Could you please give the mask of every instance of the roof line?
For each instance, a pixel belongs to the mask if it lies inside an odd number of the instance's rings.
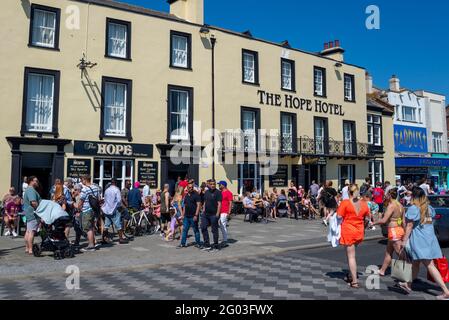
[[[129,4],[113,0],[70,0],[73,1],[91,4],[126,11],[137,14],[140,14],[157,18],[168,20],[201,28],[203,25],[182,19],[172,14],[154,10],[139,6]],[[222,32],[241,37],[249,40],[253,40],[283,48],[286,48],[280,43],[254,37],[250,38],[244,34],[231,30],[219,27],[208,25],[209,28]],[[332,61],[339,62],[345,65],[365,70],[366,68],[353,64],[323,56],[318,53],[310,52],[295,48],[288,48],[290,50]]]

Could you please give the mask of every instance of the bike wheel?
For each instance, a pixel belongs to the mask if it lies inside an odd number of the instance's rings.
[[[42,251],[39,245],[37,244],[33,244],[32,251],[34,256],[36,257],[40,257],[42,252]]]

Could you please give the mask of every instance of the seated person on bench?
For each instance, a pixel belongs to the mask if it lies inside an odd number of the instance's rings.
[[[257,221],[258,217],[261,213],[261,209],[256,207],[255,203],[253,201],[250,197],[250,193],[248,192],[245,193],[245,198],[243,199],[243,203],[245,211],[245,213],[249,215],[249,219],[250,223]]]

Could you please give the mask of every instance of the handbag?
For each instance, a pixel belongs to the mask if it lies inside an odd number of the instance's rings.
[[[411,282],[413,281],[412,270],[412,264],[406,260],[408,259],[406,258],[404,259],[392,259],[391,268],[391,277],[399,281],[404,282]],[[399,255],[402,256],[402,253]]]
[[[435,266],[438,270],[441,275],[442,278],[445,283],[449,283],[449,265],[448,261],[446,257],[444,257],[442,258],[433,260]],[[429,273],[428,271],[427,275],[427,279],[432,282],[436,282],[435,281]]]

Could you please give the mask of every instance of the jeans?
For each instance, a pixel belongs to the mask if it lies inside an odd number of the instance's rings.
[[[106,215],[105,213],[105,221],[104,228],[107,229],[113,224],[117,229],[117,231],[121,231],[122,230],[121,215],[116,209],[112,215]]]
[[[218,222],[219,218],[214,214],[210,215],[203,213],[201,216],[201,229],[203,236],[204,243],[206,246],[210,245],[210,242],[208,228],[209,223],[210,223],[212,230],[214,245],[218,245],[219,238],[218,227],[219,229]]]
[[[196,244],[200,245],[200,234],[197,221],[195,222],[193,217],[189,217],[185,216],[184,218],[183,225],[183,229],[181,243],[182,246],[186,246],[187,238],[190,227],[192,227],[194,232]]]
[[[222,232],[223,236],[223,241],[226,242],[228,241],[227,222],[228,221],[227,216],[229,215],[221,213],[223,214],[220,215],[220,228]]]

